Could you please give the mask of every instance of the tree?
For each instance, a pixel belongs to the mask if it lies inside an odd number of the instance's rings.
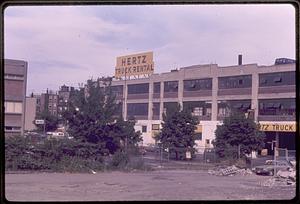
[[[45,129],[46,133],[48,131],[53,131],[57,129],[57,126],[59,121],[57,116],[51,115],[48,111],[44,111],[42,112],[37,114],[36,119],[41,119],[45,121]],[[37,128],[39,132],[43,132],[44,128],[44,125],[38,125]]]
[[[167,110],[166,114],[163,115],[163,119],[162,128],[161,132],[157,135],[156,139],[160,141],[164,148],[168,148],[171,155],[175,153],[175,160],[181,159],[185,159],[181,155],[186,153],[187,150],[191,151],[192,156],[195,152],[195,148],[194,148],[196,136],[194,132],[198,123],[197,119],[192,116],[190,112],[184,110],[180,112],[180,106],[177,106],[174,110],[174,108]]]
[[[102,151],[103,154],[114,153],[121,148],[121,144],[127,137],[134,144],[137,140],[132,139],[137,137],[133,127],[135,125],[121,119],[116,119],[115,114],[118,110],[118,104],[116,103],[115,96],[112,91],[111,86],[111,78],[98,78],[96,81],[88,80],[85,88],[76,91],[70,99],[69,102],[69,109],[62,115],[68,122],[68,133],[76,139],[85,142],[93,143],[97,144]]]
[[[217,154],[221,157],[226,157],[237,158],[239,148],[240,150],[241,157],[245,157],[245,156],[253,151],[256,151],[262,149],[264,145],[264,140],[265,136],[264,133],[259,131],[259,126],[252,119],[246,118],[244,113],[238,112],[232,112],[230,116],[224,119],[223,124],[224,125],[218,126],[215,132],[217,138],[213,142],[216,149]]]

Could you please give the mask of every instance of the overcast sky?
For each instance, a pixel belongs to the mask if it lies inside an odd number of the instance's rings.
[[[276,58],[283,57],[295,59],[295,9],[291,5],[285,4],[267,5],[188,5],[110,6],[23,6],[7,7],[4,12],[4,58],[26,60],[28,65],[27,94],[44,92],[47,88],[57,91],[62,84],[74,86],[84,82],[91,77],[96,78],[102,76],[113,76],[117,56],[149,51],[154,51],[155,73],[167,72],[175,68],[198,64],[216,63],[220,66],[237,65],[238,54],[243,54],[243,63],[256,63],[260,65],[273,65]]]

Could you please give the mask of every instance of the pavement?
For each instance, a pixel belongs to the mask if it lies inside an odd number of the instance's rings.
[[[295,195],[295,186],[265,186],[260,184],[272,177],[260,176],[254,174],[245,176],[241,175],[229,176],[217,176],[208,174],[206,170],[158,170],[146,172],[97,172],[96,174],[70,173],[41,173],[19,174],[5,174],[5,197],[10,201],[116,201],[177,200],[279,200],[292,199]]]
[[[81,173],[21,172],[10,172],[5,174],[5,197],[10,201],[146,201],[169,200],[289,200],[294,198],[296,194],[296,187],[289,185],[277,185],[275,181],[269,176],[261,176],[254,174],[237,174],[233,176],[217,176],[209,173],[209,169],[213,168],[214,164],[195,161],[177,161],[164,159],[162,162],[158,156],[150,153],[143,156],[144,162],[155,170],[153,171],[145,171],[121,172],[117,171],[107,172]]]

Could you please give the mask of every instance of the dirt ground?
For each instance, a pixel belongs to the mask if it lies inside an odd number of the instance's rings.
[[[68,173],[50,173],[10,174],[5,174],[5,191],[6,199],[10,201],[107,201],[158,200],[267,200],[288,200],[294,198],[296,191],[296,186],[277,186],[269,187],[260,185],[264,181],[272,177],[266,176],[260,176],[253,174],[249,175],[221,176],[210,175],[204,170],[156,170],[147,172],[133,172],[129,173],[121,172],[103,172],[94,174]]]

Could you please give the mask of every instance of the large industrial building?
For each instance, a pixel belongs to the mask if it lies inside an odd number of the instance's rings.
[[[4,62],[4,95],[5,103],[4,101],[5,113],[5,119],[4,130],[6,136],[23,134],[24,130],[25,118],[25,100],[26,94],[27,72],[27,62],[19,60],[5,59]]]
[[[122,113],[124,118],[127,119],[134,116],[137,121],[135,128],[142,132],[143,140],[143,145],[155,144],[153,136],[161,129],[162,115],[169,107],[179,104],[184,108],[189,108],[194,116],[198,117],[200,122],[196,131],[199,135],[201,139],[197,141],[197,148],[200,152],[208,147],[212,147],[212,142],[215,137],[216,126],[222,124],[222,120],[229,115],[231,109],[237,109],[246,113],[252,113],[255,121],[260,123],[261,131],[266,132],[266,144],[269,154],[273,154],[273,145],[284,148],[295,149],[296,123],[296,84],[295,86],[296,74],[295,61],[282,58],[275,61],[274,65],[264,66],[254,64],[242,64],[242,56],[240,55],[237,65],[222,67],[215,64],[199,65],[195,65],[174,70],[166,73],[156,74],[152,74],[144,78],[127,79],[128,77],[121,79],[119,78],[112,81],[113,91],[116,93],[118,102],[122,103]],[[129,62],[134,61],[130,57]],[[120,68],[117,73],[121,73]]]

